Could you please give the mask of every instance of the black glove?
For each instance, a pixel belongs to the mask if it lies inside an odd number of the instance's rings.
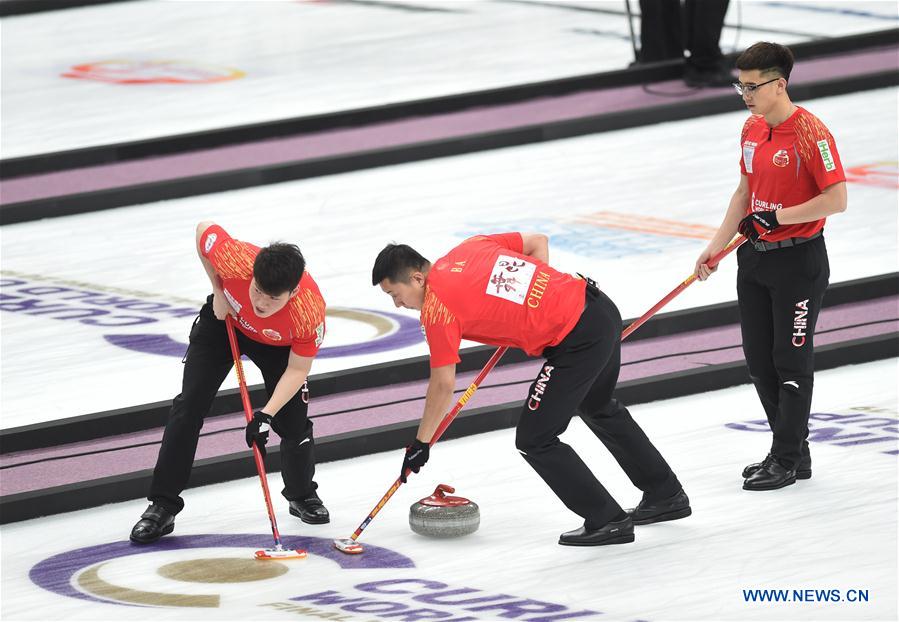
[[[765,211],[761,212],[753,212],[741,220],[738,227],[739,232],[748,239],[752,244],[759,240],[760,235],[757,231],[754,225],[757,225],[767,232],[774,230],[780,225],[777,218],[776,211]]]
[[[408,469],[417,474],[421,468],[426,464],[429,458],[429,444],[416,439],[411,446],[407,447],[400,476],[401,483],[406,483],[406,470]]]
[[[268,440],[269,432],[272,423],[273,417],[261,411],[256,411],[253,416],[253,419],[247,423],[245,434],[246,443],[248,447],[252,448],[254,441],[264,459],[266,455],[266,444]]]

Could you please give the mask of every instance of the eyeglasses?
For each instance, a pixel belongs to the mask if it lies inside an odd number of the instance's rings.
[[[765,85],[769,83],[782,79],[778,77],[771,80],[756,85],[752,84],[747,84],[745,85],[739,82],[733,83],[733,86],[738,94],[742,96],[744,92],[750,94],[754,94],[756,90]]]

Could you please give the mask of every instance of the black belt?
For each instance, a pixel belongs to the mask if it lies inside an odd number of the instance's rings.
[[[590,301],[596,298],[599,294],[600,290],[597,284],[594,280],[579,273],[575,273],[578,277],[586,281],[586,290],[585,303],[582,312],[586,309]]]
[[[820,230],[809,237],[800,237],[790,238],[778,241],[772,241],[758,240],[751,244],[756,251],[765,252],[781,248],[796,246],[813,240],[822,236],[824,230]]]

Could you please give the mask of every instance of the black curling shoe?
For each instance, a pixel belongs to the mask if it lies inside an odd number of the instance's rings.
[[[289,511],[291,515],[298,517],[304,522],[308,524],[325,524],[330,522],[329,512],[324,506],[317,493],[313,491],[310,495],[301,500],[289,501]]]
[[[796,480],[806,480],[812,477],[811,459],[810,456],[803,456],[796,469]],[[754,463],[747,465],[742,472],[742,476],[745,480],[757,471],[765,467],[767,462],[771,460],[773,456],[769,453],[762,462]]]
[[[148,506],[147,510],[141,515],[141,520],[136,523],[131,532],[130,536],[130,540],[135,543],[142,544],[148,544],[156,541],[164,535],[171,533],[174,529],[174,525],[175,515],[169,512],[161,506],[155,503]]]
[[[629,543],[634,541],[633,523],[629,516],[619,521],[611,521],[599,529],[588,529],[585,525],[578,529],[561,534],[559,540],[559,545],[576,546],[596,546]]]
[[[679,519],[692,515],[689,499],[682,488],[673,495],[665,499],[653,502],[647,502],[644,498],[636,507],[626,511],[632,520],[634,525],[646,525],[654,523]]]
[[[776,490],[795,483],[797,478],[797,472],[795,468],[789,468],[785,466],[774,456],[768,456],[771,458],[765,460],[763,467],[757,470],[744,480],[743,486],[743,490],[757,491]]]

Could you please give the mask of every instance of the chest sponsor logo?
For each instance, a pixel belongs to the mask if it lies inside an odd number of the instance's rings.
[[[742,149],[744,166],[748,174],[753,173],[752,163],[757,143],[753,141],[744,141]]]
[[[281,334],[273,329],[267,328],[262,330],[262,335],[273,341],[280,341],[282,338]]]
[[[775,153],[772,159],[773,164],[778,167],[783,168],[787,166],[790,162],[789,153],[785,150],[781,149]]]
[[[258,333],[258,330],[253,326],[243,317],[239,317],[239,324],[244,328],[249,331],[254,333]]]
[[[207,236],[206,241],[204,247],[204,254],[208,254],[214,245],[217,239],[217,233],[212,233]]]
[[[536,270],[536,264],[519,258],[503,255],[499,255],[491,271],[491,276],[487,286],[486,293],[518,304],[523,305],[527,296],[527,289],[530,284]]]
[[[766,211],[772,211],[780,209],[783,207],[783,203],[776,203],[772,201],[766,201],[757,198],[753,191],[751,205],[753,212]]]
[[[816,143],[818,147],[821,157],[823,163],[826,171],[830,172],[835,170],[836,166],[829,148],[828,140],[821,140]]]

